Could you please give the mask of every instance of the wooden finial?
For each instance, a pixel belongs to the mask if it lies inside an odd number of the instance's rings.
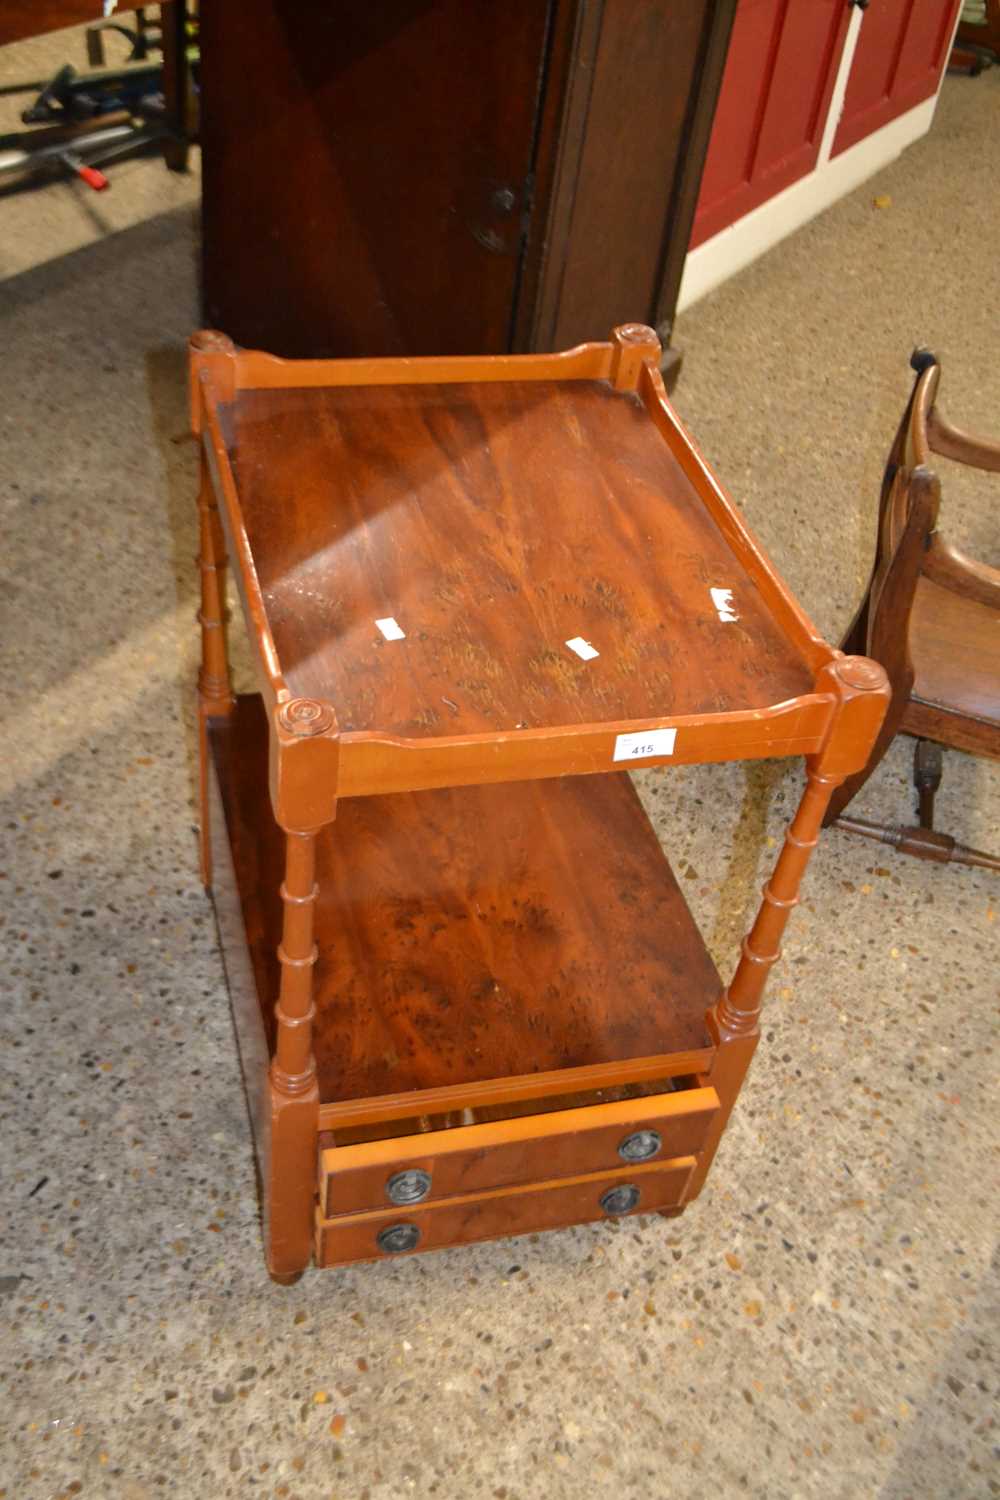
[[[617,390],[636,390],[642,367],[651,364],[658,367],[662,352],[662,346],[654,329],[638,323],[628,323],[615,328],[610,335],[614,353],[610,378]]]
[[[206,329],[193,333],[188,340],[190,413],[192,431],[197,435],[201,432],[202,410],[201,382],[208,377],[210,370],[214,373],[214,384],[218,398],[227,401],[232,400],[236,392],[237,347],[227,335],[216,330]]]
[[[844,685],[857,691],[868,692],[883,691],[888,685],[888,678],[884,668],[873,659],[861,656],[846,656],[834,663],[834,672]]]
[[[335,716],[331,705],[321,701],[305,698],[295,698],[282,703],[278,710],[278,723],[285,732],[298,738],[303,738],[326,733],[335,726]]]
[[[194,352],[209,354],[215,353],[232,354],[237,353],[237,347],[229,336],[220,331],[212,329],[204,329],[194,332],[189,339],[189,349]]]
[[[326,700],[299,697],[286,699],[274,706],[274,732],[270,737],[270,787],[272,806],[276,820],[286,832],[304,833],[317,830],[332,821],[336,814],[339,771],[339,740],[337,720],[333,705]]]

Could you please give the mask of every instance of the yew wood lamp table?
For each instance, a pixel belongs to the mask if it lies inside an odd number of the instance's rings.
[[[651,329],[627,324],[602,342],[555,355],[284,362],[203,332],[191,341],[192,420],[201,442],[201,727],[204,877],[214,890],[261,1171],[268,1269],[291,1281],[313,1260],[325,1267],[637,1212],[679,1213],[699,1191],[757,1043],[760,997],[834,787],[865,763],[887,707],[883,669],[824,644],[757,545],[673,413],[658,373],[660,347]],[[723,986],[625,771],[629,766],[731,760],[804,754],[808,782],[729,987]],[[225,565],[236,575],[261,693],[234,697],[226,652]]]

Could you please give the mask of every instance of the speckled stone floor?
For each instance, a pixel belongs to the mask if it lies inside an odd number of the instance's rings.
[[[263,1273],[249,1133],[211,910],[196,876],[190,688],[195,667],[193,454],[184,437],[183,341],[195,322],[195,182],[132,162],[99,200],[68,184],[0,201],[3,566],[2,1125],[0,1496],[9,1499],[279,1496],[289,1500],[398,1500],[399,1495],[563,1500],[610,1490],[658,1498],[704,1493],[804,1500],[996,1495],[995,1072],[997,881],[980,872],[930,868],[834,831],[820,847],[768,1001],[759,1055],[703,1198],[680,1220],[639,1219],[307,1277],[287,1291]],[[1000,428],[998,326],[1000,75],[948,81],[932,137],[682,319],[679,409],[820,626],[834,637],[847,621],[867,563],[881,459],[907,388],[910,346],[927,341],[943,356],[945,407],[970,427]],[[799,767],[772,763],[645,773],[641,790],[724,970],[728,970],[802,776]],[[1000,848],[1000,771],[949,753],[940,822],[972,845]],[[945,476],[947,526],[985,558],[999,557],[997,499]],[[909,811],[907,747],[900,744],[865,791],[858,811],[900,819]],[[50,38],[0,54],[0,78],[81,55],[78,41]]]

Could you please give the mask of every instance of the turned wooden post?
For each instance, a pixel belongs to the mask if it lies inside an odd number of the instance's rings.
[[[743,940],[741,954],[731,983],[707,1016],[708,1028],[717,1048],[711,1072],[706,1081],[716,1088],[721,1103],[687,1193],[689,1200],[699,1192],[757,1046],[763,992],[771,968],[781,955],[780,941],[790,914],[798,902],[801,883],[819,836],[830,798],[845,776],[866,762],[889,705],[888,677],[879,665],[863,657],[838,657],[821,672],[816,690],[832,692],[838,703],[825,746],[819,753],[807,758],[807,783],[771,877],[764,887],[762,902],[750,932]]]
[[[312,970],[318,956],[314,942],[315,906],[318,888],[315,882],[315,834],[310,832],[286,832],[286,870],[280,893],[283,904],[283,930],[278,952],[281,974],[279,997],[276,1008],[277,1031],[272,1077],[284,1095],[293,1097],[307,1090],[316,1073],[311,1048],[312,996]]]
[[[280,895],[283,903],[283,930],[278,952],[281,974],[279,996],[276,1007],[276,1043],[268,1080],[270,1127],[270,1143],[265,1170],[264,1212],[269,1271],[277,1281],[295,1281],[311,1260],[316,1179],[315,1166],[319,1101],[315,1062],[312,1049],[313,969],[318,957],[314,937],[317,890],[315,879],[316,833],[286,831],[286,867]]]
[[[286,836],[286,866],[280,893],[283,905],[283,927],[278,953],[281,978],[277,1003],[275,1048],[267,1081],[269,1130],[264,1166],[264,1212],[268,1265],[273,1279],[285,1283],[294,1281],[310,1262],[313,1250],[319,1096],[312,1042],[313,972],[318,956],[315,940],[317,832],[335,817],[339,745],[333,706],[321,701],[301,698],[282,701],[274,710],[275,731],[271,743],[271,794],[275,814]]]
[[[791,911],[798,903],[800,885],[813,851],[818,843],[823,817],[831,795],[842,780],[843,776],[825,776],[811,765],[807,769],[807,783],[772,875],[764,887],[761,905],[751,931],[743,940],[740,958],[732,981],[715,1008],[714,1015],[720,1039],[750,1035],[757,1030],[763,992],[771,967],[781,957],[780,941]]]

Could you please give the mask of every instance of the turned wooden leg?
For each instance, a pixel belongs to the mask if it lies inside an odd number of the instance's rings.
[[[780,956],[780,939],[791,911],[798,903],[799,888],[811,855],[817,844],[823,817],[831,795],[842,779],[838,776],[825,776],[810,767],[805,789],[772,876],[764,889],[762,903],[751,931],[744,940],[740,959],[733,980],[715,1009],[720,1035],[736,1037],[749,1035],[757,1029],[763,991],[771,968]]]
[[[198,680],[201,837],[200,846],[202,878],[207,888],[212,878],[209,830],[208,785],[209,761],[207,722],[209,718],[229,714],[233,705],[226,636],[225,579],[225,546],[212,481],[203,455],[199,490],[200,544],[199,560],[201,583],[198,619],[201,629],[201,663]]]
[[[935,796],[942,778],[942,749],[936,742],[920,739],[915,746],[913,777],[918,796],[918,825],[910,827],[888,827],[860,819],[842,817],[837,820],[837,826],[892,847],[902,853],[936,863],[954,863],[1000,871],[1000,859],[985,852],[960,843],[952,836],[935,830],[933,826]]]
[[[913,778],[918,797],[918,814],[920,827],[927,829],[933,829],[935,795],[942,781],[942,751],[939,745],[929,740],[917,739],[914,752]]]
[[[780,940],[792,909],[797,905],[801,883],[835,792],[846,778],[866,763],[884,721],[890,691],[884,669],[863,657],[846,656],[829,663],[818,676],[816,688],[836,698],[837,706],[823,750],[807,759],[807,783],[750,932],[743,942],[741,955],[731,984],[708,1014],[707,1025],[717,1047],[710,1073],[705,1080],[717,1090],[721,1106],[696,1168],[687,1197],[692,1198],[699,1192],[757,1046],[762,995],[771,968],[780,956]]]
[[[312,1046],[313,995],[312,972],[317,956],[313,933],[317,890],[315,879],[315,833],[286,832],[286,871],[281,893],[284,909],[282,940],[278,952],[281,969],[280,993],[276,1009],[276,1047],[268,1078],[270,1131],[269,1151],[264,1166],[264,1217],[269,1271],[277,1281],[296,1277],[312,1260],[319,1097]]]
[[[191,82],[187,59],[187,0],[165,0],[161,5],[161,40],[163,63],[163,87],[166,121],[171,133],[164,143],[163,151],[165,163],[170,170],[184,173],[188,165],[189,99]]]
[[[741,955],[731,984],[708,1015],[708,1025],[717,1049],[710,1074],[705,1079],[719,1094],[720,1105],[686,1197],[693,1198],[699,1192],[747,1072],[759,1039],[759,1020],[763,991],[771,968],[780,956],[780,940],[789,916],[798,901],[801,882],[818,838],[830,797],[843,777],[824,775],[810,765],[806,787],[773,872],[763,891],[763,899],[751,931],[743,941]]]

